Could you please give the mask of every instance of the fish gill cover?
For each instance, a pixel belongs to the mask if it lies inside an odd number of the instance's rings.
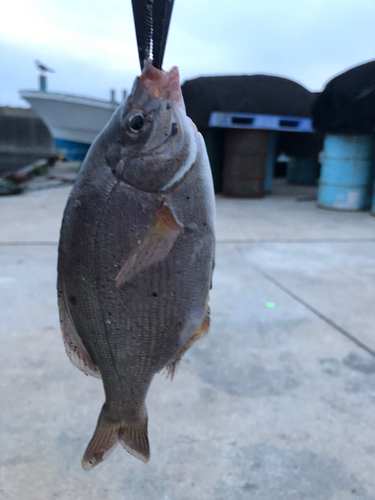
[[[375,127],[375,60],[367,63],[357,66],[341,74],[329,81],[324,90],[317,98],[313,108],[313,124],[316,129],[322,132],[328,133],[349,134],[371,133]]]
[[[187,81],[181,86],[188,116],[194,121],[199,130],[206,129],[211,112],[215,111],[228,112],[242,112],[262,114],[307,117],[311,117],[311,109],[315,95],[299,84],[289,79],[266,75],[243,75],[239,76],[225,76],[203,77]]]

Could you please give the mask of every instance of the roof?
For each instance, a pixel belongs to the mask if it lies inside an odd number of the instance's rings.
[[[375,60],[367,63],[357,66],[333,78],[326,86],[322,93],[318,96],[313,107],[313,120],[314,128],[322,132],[331,133],[349,134],[362,133],[371,133],[375,127]]]
[[[240,76],[225,76],[203,77],[187,81],[181,86],[188,114],[200,129],[207,127],[211,112],[237,112],[285,116],[310,117],[312,103],[314,99],[314,95],[301,85],[291,80],[275,76],[263,75],[244,75]]]

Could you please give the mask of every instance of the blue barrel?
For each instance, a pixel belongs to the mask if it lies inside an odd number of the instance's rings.
[[[318,180],[319,174],[319,166],[317,158],[303,158],[291,157],[287,165],[287,184],[306,185],[316,185]]]
[[[322,208],[337,210],[346,210],[355,211],[367,209],[371,203],[372,165],[371,161],[372,157],[373,141],[370,135],[355,136],[333,135],[326,135],[324,142],[324,150],[321,158],[322,162],[322,166],[319,185],[318,200],[318,206]]]

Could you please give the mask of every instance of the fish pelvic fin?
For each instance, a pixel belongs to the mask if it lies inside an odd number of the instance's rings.
[[[210,309],[207,302],[206,306],[206,310],[204,318],[200,326],[189,339],[172,360],[166,367],[166,378],[170,378],[172,382],[175,374],[183,356],[197,340],[201,339],[209,333],[210,325]]]
[[[116,278],[116,288],[129,281],[139,272],[153,264],[161,261],[166,258],[183,227],[176,219],[171,208],[165,203],[155,216],[151,225],[141,238],[137,247],[131,253]]]
[[[133,456],[146,463],[149,461],[150,453],[147,429],[148,420],[146,407],[144,407],[143,416],[136,420],[129,421],[122,419],[117,422],[113,422],[113,419],[108,417],[107,413],[106,405],[104,405],[101,412],[95,432],[86,450],[82,460],[82,468],[88,471],[106,459],[119,443]]]

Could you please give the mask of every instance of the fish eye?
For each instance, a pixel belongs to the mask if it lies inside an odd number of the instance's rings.
[[[144,116],[141,114],[137,114],[131,118],[129,122],[129,126],[131,130],[136,132],[140,132],[144,124]]]

